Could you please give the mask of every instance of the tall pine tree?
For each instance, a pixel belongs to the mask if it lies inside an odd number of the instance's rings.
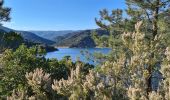
[[[159,30],[160,27],[158,25],[159,21],[165,20],[160,18],[164,18],[168,15],[163,16],[163,14],[167,13],[170,9],[169,7],[170,5],[170,0],[126,0],[126,4],[128,5],[127,14],[130,15],[131,18],[136,20],[137,21],[141,20],[145,20],[145,24],[149,25],[146,27],[149,28],[147,31],[149,34],[150,38],[149,42],[150,48],[154,48],[151,51],[151,56],[150,61],[155,58],[154,50],[155,48],[154,40],[161,32]],[[150,77],[147,82],[148,82],[148,92],[150,92],[152,90],[151,85],[151,81],[152,73],[154,70],[156,63],[148,66],[148,71],[150,75]],[[148,31],[149,29],[149,32]]]

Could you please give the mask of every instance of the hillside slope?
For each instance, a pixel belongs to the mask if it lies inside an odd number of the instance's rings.
[[[33,33],[26,31],[18,31],[18,34],[19,32],[24,39],[29,41],[30,42],[38,43],[42,44],[51,45],[55,43],[56,42],[43,38],[38,36]]]
[[[6,32],[8,32],[13,31],[18,33],[21,34],[22,37],[26,40],[30,42],[38,43],[43,44],[50,45],[55,43],[56,42],[46,39],[45,39],[36,35],[33,33],[26,31],[19,31],[15,30],[2,26],[0,26],[0,30],[2,30]]]
[[[70,33],[67,34],[63,36],[59,36],[55,38],[56,43],[55,46],[62,47],[68,47],[72,48],[74,47],[83,48],[87,48],[96,47],[96,45],[94,41],[91,36],[94,31],[97,31],[95,32],[99,35],[108,35],[109,33],[104,30],[97,29],[95,30],[87,30],[81,31]]]

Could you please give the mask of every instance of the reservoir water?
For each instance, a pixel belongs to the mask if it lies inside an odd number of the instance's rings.
[[[49,59],[54,58],[55,58],[59,60],[63,59],[63,57],[68,56],[70,56],[72,60],[72,61],[76,61],[78,59],[86,63],[94,64],[97,63],[93,61],[93,54],[97,52],[97,53],[108,54],[111,49],[109,48],[58,48],[58,51],[51,52],[47,53],[46,58],[51,58]],[[89,58],[91,59],[86,59]]]

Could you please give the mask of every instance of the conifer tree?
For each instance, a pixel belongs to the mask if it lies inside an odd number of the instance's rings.
[[[141,20],[145,20],[145,24],[149,25],[145,28],[147,28],[145,32],[146,32],[150,35],[148,43],[149,41],[150,48],[153,48],[150,52],[151,54],[150,62],[151,61],[155,58],[156,55],[153,47],[155,47],[156,46],[154,42],[156,37],[160,34],[161,34],[160,29],[159,31],[160,27],[159,28],[158,24],[160,20],[162,21],[160,16],[165,13],[169,10],[170,2],[170,0],[126,0],[126,4],[128,5],[127,14],[131,16],[131,17],[137,21]],[[158,63],[159,62],[155,62],[155,64],[149,65],[147,69],[150,75],[150,77],[147,81],[148,87],[148,92],[152,90],[151,86],[151,82],[152,74],[154,71],[156,63]],[[166,16],[162,17],[163,18]],[[149,33],[148,31],[149,29]]]
[[[3,21],[9,21],[10,19],[10,14],[11,8],[6,7],[2,6],[4,5],[4,0],[0,0],[0,23],[2,24]]]
[[[167,28],[162,30],[162,28],[165,28],[165,25],[167,21],[164,20],[167,19],[168,14],[167,13],[169,12],[170,0],[126,0],[126,5],[127,3],[128,7],[126,11],[127,13],[130,17],[126,19],[121,19],[120,15],[121,13],[112,13],[110,16],[107,10],[103,10],[100,15],[101,15],[101,18],[98,20],[96,20],[97,25],[101,27],[102,28],[107,29],[111,34],[111,30],[120,30],[120,34],[121,33],[126,32],[134,32],[133,24],[137,22],[143,20],[143,25],[141,29],[141,31],[146,33],[145,35],[145,39],[146,39],[148,44],[146,45],[150,46],[151,50],[150,51],[150,62],[155,59],[156,56],[155,51],[158,48],[155,48],[156,46],[155,40],[159,35],[164,33],[165,35],[165,30],[169,30]],[[123,52],[127,52],[126,57],[128,57],[128,58],[132,56],[132,52],[130,52],[131,50],[125,46],[123,46],[122,41],[120,42],[115,42],[116,40],[120,40],[120,38],[116,38],[112,35],[113,33],[109,36],[109,41],[113,41],[112,42],[108,42],[110,48],[111,46],[112,50],[112,55],[117,55],[116,58],[118,58],[121,50],[122,49],[125,51]],[[157,64],[158,63],[162,62],[160,60],[149,65],[148,66],[147,70],[149,74],[150,78],[147,79],[148,89],[147,89],[149,93],[152,89],[151,83],[152,77],[152,75]],[[119,33],[119,31],[114,31],[114,35],[118,33]],[[108,21],[110,22],[108,25],[104,22]],[[163,46],[168,45],[166,44],[162,44]],[[117,12],[120,10],[116,10],[116,12]],[[113,12],[114,11],[115,12],[115,10],[111,11]],[[116,27],[119,26],[119,28]],[[122,24],[121,26],[119,25]],[[114,23],[114,27],[113,25]]]
[[[10,13],[11,9],[7,7],[2,6],[4,5],[4,0],[0,0],[0,25],[2,25],[2,22],[10,21]],[[0,33],[0,42],[3,43],[3,39],[4,33]],[[2,44],[0,44],[0,53],[2,48],[3,50],[2,45]],[[3,31],[1,30],[1,32],[5,32]]]

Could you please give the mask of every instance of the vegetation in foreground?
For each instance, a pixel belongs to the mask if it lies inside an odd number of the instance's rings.
[[[21,45],[17,50],[6,50],[0,58],[1,63],[0,72],[1,70],[0,79],[0,94],[2,99],[14,100],[18,99],[43,100],[70,99],[71,100],[170,100],[170,59],[169,36],[170,32],[168,28],[169,26],[170,0],[126,0],[127,5],[128,7],[126,11],[130,18],[124,20],[122,10],[119,9],[113,10],[111,14],[106,10],[100,11],[101,19],[96,19],[96,23],[102,28],[108,31],[111,35],[100,38],[94,33],[93,37],[97,44],[101,46],[107,46],[113,49],[109,55],[98,55],[98,59],[105,59],[99,66],[94,68],[91,66],[78,61],[74,63],[67,57],[60,61],[55,60],[57,59],[45,59],[44,57],[45,53],[43,49],[35,47],[28,47]]]

